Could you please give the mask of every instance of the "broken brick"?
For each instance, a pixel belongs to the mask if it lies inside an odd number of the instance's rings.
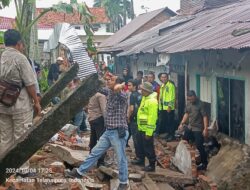
[[[61,162],[53,162],[53,163],[49,165],[50,170],[55,173],[64,173],[65,167],[63,163]]]

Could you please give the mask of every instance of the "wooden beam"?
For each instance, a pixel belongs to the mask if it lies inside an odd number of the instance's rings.
[[[34,154],[38,150],[45,144],[49,141],[51,137],[55,134],[75,115],[81,110],[83,106],[87,105],[90,97],[94,95],[99,88],[101,83],[98,79],[98,74],[93,74],[82,82],[82,84],[67,98],[57,106],[56,106],[49,112],[40,120],[34,124],[34,128],[32,132],[21,142],[4,157],[0,162],[0,184],[4,182],[11,173],[6,173],[6,168],[18,168]]]
[[[62,74],[62,75],[55,84],[52,85],[48,90],[42,97],[41,102],[41,107],[44,108],[50,103],[52,98],[58,95],[67,85],[70,82],[75,78],[79,69],[79,65],[77,63],[73,65],[67,72]]]

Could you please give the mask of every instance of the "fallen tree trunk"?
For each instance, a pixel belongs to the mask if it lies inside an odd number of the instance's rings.
[[[13,149],[1,160],[0,165],[0,183],[3,183],[6,179],[12,173],[6,172],[9,167],[14,169],[18,168],[27,160],[39,149],[50,140],[51,137],[55,134],[77,113],[88,103],[90,97],[94,95],[94,94],[100,86],[100,82],[98,78],[97,74],[94,74],[83,81],[83,82],[67,99],[57,106],[56,106],[47,114],[40,120],[35,124],[34,129],[28,136]]]
[[[56,96],[66,87],[68,83],[74,79],[77,75],[78,69],[79,71],[79,66],[78,64],[74,64],[66,73],[62,74],[62,77],[59,78],[57,82],[50,87],[46,93],[42,96],[41,103],[41,107],[44,108],[50,103],[52,98]]]

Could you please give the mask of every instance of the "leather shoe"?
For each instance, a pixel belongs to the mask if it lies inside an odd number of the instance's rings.
[[[76,178],[81,179],[83,176],[78,173],[76,168],[75,168],[71,171],[65,171],[65,177],[72,178]]]
[[[134,159],[136,160],[131,160],[131,164],[141,166],[145,167],[143,166],[145,166],[145,162],[143,160],[139,159]]]
[[[206,170],[207,168],[207,166],[201,163],[201,164],[198,165],[197,168],[198,171],[202,170]]]
[[[147,172],[155,172],[155,166],[153,165],[149,165],[145,167],[144,166],[144,171]]]
[[[119,190],[125,190],[129,187],[128,186],[127,184],[119,184],[118,188],[116,189]]]

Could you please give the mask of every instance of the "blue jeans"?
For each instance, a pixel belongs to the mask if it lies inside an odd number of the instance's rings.
[[[83,110],[79,112],[78,112],[73,119],[73,125],[77,126],[79,128],[83,120],[84,116]]]
[[[96,145],[92,150],[90,154],[77,170],[79,174],[84,175],[90,167],[94,165],[99,158],[111,147],[113,147],[117,157],[119,173],[119,180],[121,184],[127,184],[128,178],[128,170],[126,154],[125,150],[126,148],[126,143],[128,136],[128,131],[126,131],[126,136],[123,138],[119,138],[117,130],[106,130],[100,138]]]

